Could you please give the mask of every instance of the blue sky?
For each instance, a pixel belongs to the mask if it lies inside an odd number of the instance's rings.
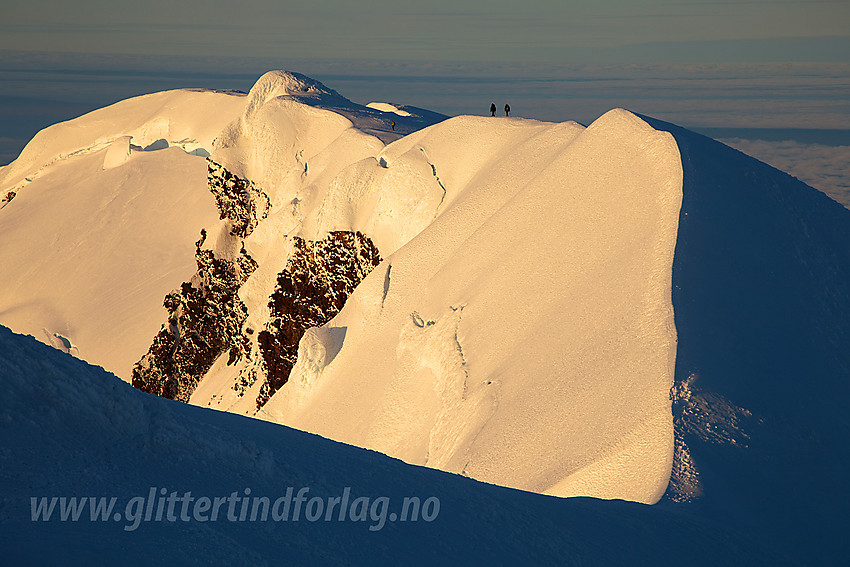
[[[54,0],[3,1],[0,49],[60,51],[83,53],[266,57],[271,55],[323,59],[452,62],[618,63],[639,62],[738,60],[754,62],[787,60],[850,61],[850,0],[527,0],[445,0],[352,2],[329,0],[228,0],[149,0],[144,2],[116,0],[80,0],[61,3]]]

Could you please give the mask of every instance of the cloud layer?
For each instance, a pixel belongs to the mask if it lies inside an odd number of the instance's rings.
[[[719,140],[724,143],[792,175],[823,192],[850,209],[850,146],[832,146],[814,143],[808,144],[791,140],[779,141],[771,141],[736,138]]]

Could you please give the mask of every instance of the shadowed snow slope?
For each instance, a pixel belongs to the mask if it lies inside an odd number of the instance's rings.
[[[559,499],[488,485],[435,470],[412,466],[376,453],[328,441],[317,436],[239,416],[190,406],[142,393],[109,373],[0,327],[0,374],[4,386],[0,404],[0,527],[0,552],[7,564],[236,565],[394,565],[477,564],[514,565],[520,563],[572,565],[672,564],[713,565],[762,560],[783,565],[766,542],[732,526],[697,520],[677,512],[632,503],[578,499]],[[336,511],[330,520],[308,521],[309,504],[302,504],[296,521],[293,502],[286,521],[263,520],[260,507],[255,521],[228,521],[227,502],[214,522],[210,511],[189,502],[185,518],[198,514],[207,521],[183,520],[182,502],[175,503],[171,522],[166,502],[158,522],[155,509],[145,522],[138,500],[125,516],[132,498],[147,499],[151,489],[181,498],[246,497],[282,497],[288,487],[310,489],[305,497],[339,498],[349,486],[351,498],[342,522]],[[50,521],[32,521],[31,497],[116,497],[115,506],[105,521],[93,521],[87,504],[77,521],[61,521],[58,503]],[[391,521],[405,497],[439,498],[439,514],[430,521]],[[366,517],[352,511],[355,497],[370,497]],[[234,501],[233,519],[241,515],[241,502]],[[380,496],[390,499],[386,507],[374,504]]]
[[[677,427],[702,486],[702,496],[692,504],[709,517],[747,524],[778,536],[805,561],[815,565],[842,561],[848,556],[846,504],[850,501],[850,426],[847,419],[850,386],[850,211],[790,176],[712,140],[680,128],[647,118],[652,127],[673,133],[679,146],[684,170],[683,200],[673,270],[673,302],[677,331],[676,388],[680,393],[674,403]]]

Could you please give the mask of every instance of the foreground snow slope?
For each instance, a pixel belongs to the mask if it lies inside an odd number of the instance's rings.
[[[261,411],[271,419],[349,443],[375,449],[411,462],[463,473],[489,482],[559,495],[589,495],[654,503],[666,489],[672,458],[673,437],[669,397],[675,353],[675,333],[670,302],[670,278],[681,192],[681,167],[675,142],[626,111],[611,111],[582,132],[552,125],[483,168],[473,168],[464,156],[451,161],[452,149],[487,137],[501,121],[468,121],[428,152],[448,192],[440,216],[408,244],[387,259],[359,286],[341,313],[323,329],[305,335],[290,380]],[[449,120],[417,134],[412,147],[423,147],[454,124]]]
[[[0,527],[0,553],[8,564],[119,563],[123,565],[178,564],[276,565],[282,563],[304,565],[489,564],[504,565],[529,562],[566,565],[678,564],[709,565],[764,561],[786,564],[769,537],[756,536],[727,521],[721,524],[634,503],[553,498],[488,485],[430,469],[411,466],[379,454],[333,442],[281,426],[191,406],[145,394],[97,368],[0,327],[0,375],[5,393],[0,399]],[[87,507],[78,521],[31,521],[31,497],[117,497],[116,510],[123,514],[131,497],[147,498],[151,489],[200,498],[239,496],[281,497],[288,487],[309,489],[306,497],[338,497],[350,486],[351,500],[361,496],[390,498],[389,510],[397,511],[404,497],[440,498],[439,515],[430,522],[379,522],[380,513],[360,521],[307,521],[304,507],[298,521],[258,521],[226,521],[226,506],[216,521],[181,521],[181,503],[174,508],[176,521],[141,521],[133,532],[126,518],[92,521]]]

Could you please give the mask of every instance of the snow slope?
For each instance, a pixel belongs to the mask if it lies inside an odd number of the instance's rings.
[[[173,147],[155,152],[130,151],[127,140],[118,140],[110,147],[54,165],[25,188],[0,213],[0,231],[3,235],[0,262],[4,267],[0,298],[0,320],[18,331],[27,333],[128,378],[133,363],[143,354],[162,322],[162,298],[194,270],[193,245],[201,227],[217,224],[218,212],[206,188],[206,168],[204,160]],[[127,160],[108,169],[104,166],[115,158],[116,148]]]
[[[299,360],[288,382],[261,411],[269,418],[352,444],[368,447],[417,463],[465,474],[489,482],[558,495],[589,495],[654,503],[666,489],[672,457],[673,436],[669,397],[675,353],[675,333],[670,302],[670,274],[681,193],[680,161],[674,141],[625,111],[611,111],[584,131],[573,125],[512,125],[513,132],[504,132],[504,121],[453,119],[420,132],[414,144],[432,158],[448,194],[439,217],[408,244],[387,259],[359,286],[342,312],[320,332],[306,334],[299,348]],[[512,141],[499,158],[482,167],[457,150],[489,137]],[[395,143],[384,152],[392,157]]]
[[[850,425],[847,421],[850,380],[850,211],[823,194],[792,177],[713,140],[664,122],[645,118],[655,129],[671,131],[680,147],[684,172],[683,199],[673,267],[673,303],[678,338],[674,408],[678,442],[676,462],[688,464],[670,486],[695,486],[694,510],[705,517],[740,523],[777,536],[804,564],[843,564],[850,553],[846,504],[850,499]]]
[[[239,565],[385,565],[482,564],[505,565],[530,562],[562,565],[679,564],[708,565],[764,561],[779,565],[788,563],[767,538],[760,538],[733,525],[700,520],[675,512],[633,503],[584,499],[558,499],[489,485],[430,469],[411,466],[385,456],[273,424],[179,403],[140,392],[113,376],[33,340],[0,328],[0,375],[5,393],[0,399],[0,551],[6,564]],[[291,510],[287,521],[238,520],[240,507],[234,508],[236,521],[228,521],[224,507],[215,522],[209,512],[199,515],[208,521],[183,521],[180,503],[174,509],[174,521],[169,521],[165,505],[159,522],[152,507],[150,521],[131,522],[125,512],[131,499],[174,492],[197,499],[230,496],[283,497],[288,487],[309,490],[306,497],[337,497],[350,487],[351,497],[389,498],[387,510],[397,511],[404,497],[439,498],[439,514],[430,521],[400,522],[376,507],[374,517],[346,514],[343,521],[308,521],[306,503],[296,521]],[[60,521],[57,511],[50,521],[32,521],[31,498],[52,497],[115,497],[118,519],[92,521],[87,507],[77,521]]]
[[[181,90],[137,97],[45,129],[30,142],[16,161],[0,169],[0,194],[15,193],[14,198],[0,209],[0,231],[4,236],[0,264],[4,267],[0,287],[0,320],[16,330],[30,334],[129,379],[130,369],[145,351],[162,322],[161,308],[163,296],[183,281],[194,269],[193,245],[202,227],[217,226],[217,210],[207,188],[205,160],[215,136],[240,111],[246,97],[233,93]]]

